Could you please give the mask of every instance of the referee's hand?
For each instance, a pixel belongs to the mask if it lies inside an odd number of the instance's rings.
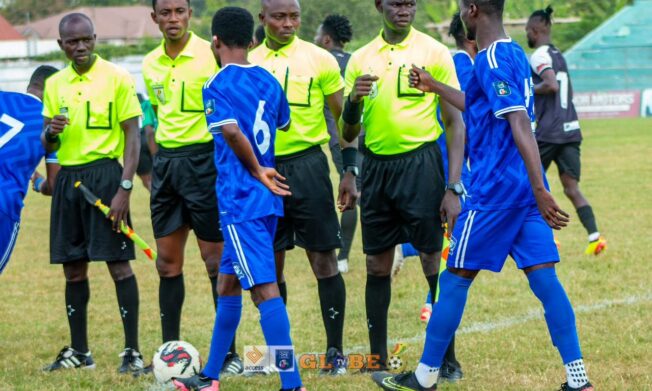
[[[359,77],[355,80],[354,86],[351,93],[350,92],[349,98],[352,103],[360,103],[363,99],[365,97],[370,95],[373,89],[373,84],[380,79],[376,76],[366,74]]]
[[[340,212],[354,209],[358,198],[358,192],[356,187],[355,176],[347,171],[344,175],[340,183],[338,190],[337,206]]]
[[[51,119],[50,124],[50,128],[49,132],[54,136],[58,135],[62,133],[66,125],[70,123],[67,117],[63,115],[56,115]]]
[[[113,198],[111,202],[109,215],[107,217],[112,221],[113,229],[117,232],[121,232],[121,222],[126,226],[128,225],[127,219],[129,210],[129,192],[121,188],[119,188],[117,192]]]

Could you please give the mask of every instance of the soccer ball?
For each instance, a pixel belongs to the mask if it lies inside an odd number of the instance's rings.
[[[202,364],[199,353],[194,346],[187,342],[181,341],[169,341],[160,346],[154,355],[152,361],[153,369],[153,373],[156,379],[161,383],[169,382],[173,378],[187,378],[199,373]]]
[[[404,364],[402,360],[399,356],[393,355],[388,359],[388,365],[390,369],[396,371],[402,368]]]

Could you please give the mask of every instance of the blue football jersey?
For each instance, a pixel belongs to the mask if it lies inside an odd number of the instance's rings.
[[[0,211],[14,220],[19,220],[24,198],[26,194],[31,176],[43,157],[46,156],[46,163],[57,163],[56,154],[47,155],[41,143],[40,137],[43,127],[42,102],[32,95],[10,92],[0,92],[0,190]]]
[[[462,91],[466,91],[467,88],[473,77],[473,60],[469,54],[466,51],[460,50],[453,55],[453,60],[455,65],[456,73]]]
[[[222,133],[222,126],[228,124],[237,124],[250,143],[260,165],[266,167],[275,167],[274,148],[277,129],[287,126],[290,120],[290,110],[284,91],[276,79],[266,70],[257,66],[245,66],[230,64],[223,68],[204,85],[203,95],[205,111],[209,130],[214,137],[215,147],[215,162],[218,172],[218,177],[216,186],[222,224],[238,223],[272,215],[283,216],[283,202],[281,197],[275,195],[258,180],[253,177],[226,142]]]
[[[504,39],[495,42],[476,56],[474,71],[466,91],[467,141],[469,145],[469,156],[472,175],[470,203],[467,208],[479,210],[496,210],[523,207],[535,203],[525,164],[514,141],[509,123],[504,116],[508,113],[521,110],[526,112],[533,124],[535,120],[534,111],[533,85],[528,59],[521,47],[510,39]]]
[[[457,76],[462,91],[465,91],[472,77],[473,69],[473,61],[469,54],[464,51],[459,51],[453,55],[453,58]],[[468,158],[468,144],[465,142],[464,153],[464,159],[462,168],[461,179],[468,192],[470,188],[471,173]],[[445,133],[442,134],[437,141],[441,149],[443,158],[445,179],[448,183],[448,157]],[[437,118],[442,128],[444,127],[441,117],[440,105],[437,108]],[[465,123],[468,127],[468,122],[466,116],[466,112],[462,112]]]

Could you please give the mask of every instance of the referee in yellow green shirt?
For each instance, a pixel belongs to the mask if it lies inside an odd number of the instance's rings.
[[[126,71],[94,54],[95,35],[92,21],[83,14],[75,13],[64,16],[59,25],[59,44],[71,64],[46,80],[43,112],[45,127],[42,139],[47,152],[56,151],[62,168],[57,177],[52,200],[50,235],[50,259],[52,264],[62,264],[66,281],[65,299],[72,344],[63,348],[53,363],[43,369],[50,371],[67,368],[95,368],[87,340],[87,307],[90,295],[87,270],[89,261],[105,261],[114,281],[125,335],[125,344],[119,372],[137,374],[143,372],[143,362],[138,345],[138,324],[139,298],[137,282],[129,263],[135,256],[133,243],[119,231],[119,222],[129,223],[129,200],[133,185],[132,181],[137,165],[140,144],[138,122],[141,112],[132,78]],[[85,201],[81,193],[74,185],[79,180],[106,203],[110,202],[110,220],[106,219],[96,208]],[[124,170],[117,160],[124,154]]]
[[[345,73],[346,100],[342,117],[344,138],[351,140],[360,133],[361,119],[365,129],[366,154],[362,169],[361,219],[364,251],[367,257],[366,309],[368,321],[371,354],[380,356],[381,370],[387,363],[387,317],[391,294],[391,270],[395,245],[410,242],[419,251],[423,270],[432,292],[436,292],[438,269],[443,237],[442,223],[447,220],[451,228],[460,211],[460,204],[455,184],[460,181],[464,136],[464,124],[459,111],[433,94],[425,94],[409,86],[409,70],[413,64],[426,69],[439,80],[456,88],[458,84],[453,61],[448,49],[434,39],[412,27],[417,8],[415,0],[376,0],[374,4],[383,17],[383,28],[379,36],[352,54]],[[444,183],[441,152],[435,141],[443,131],[435,118],[438,104],[445,124],[449,158],[449,186]]]
[[[217,303],[217,279],[223,247],[223,238],[219,222],[219,214],[215,187],[217,174],[214,162],[214,149],[213,138],[208,131],[203,106],[202,87],[219,69],[209,43],[187,29],[192,12],[188,0],[154,0],[152,18],[162,32],[164,39],[158,47],[146,55],[143,61],[143,75],[152,106],[157,114],[158,124],[155,135],[157,152],[153,158],[151,201],[151,216],[158,254],[156,265],[160,276],[159,297],[163,342],[181,339],[180,330],[180,321],[185,292],[183,274],[184,250],[190,228],[194,231],[211,284],[214,305]],[[236,352],[234,340],[222,371],[232,374],[242,373],[243,366]]]
[[[284,198],[284,217],[279,219],[275,242],[279,288],[285,302],[287,297],[283,268],[286,250],[290,250],[296,245],[305,249],[314,274],[317,278],[321,309],[327,340],[327,361],[332,367],[323,371],[337,376],[346,372],[345,362],[342,358],[342,341],[346,296],[344,280],[338,270],[335,249],[341,248],[341,233],[334,200],[327,159],[322,150],[322,145],[328,143],[329,137],[324,115],[324,104],[328,104],[335,120],[339,119],[342,109],[343,83],[337,61],[329,52],[298,38],[296,32],[301,22],[301,10],[297,0],[263,0],[259,18],[265,28],[266,36],[265,42],[250,52],[249,60],[264,68],[274,75],[284,89],[291,109],[291,126],[287,132],[278,132],[276,142],[276,159],[277,169],[286,179],[293,195]],[[349,143],[342,141],[344,173],[340,184],[338,202],[341,210],[351,209],[355,204],[357,195],[355,180],[358,170],[356,163],[357,139]]]

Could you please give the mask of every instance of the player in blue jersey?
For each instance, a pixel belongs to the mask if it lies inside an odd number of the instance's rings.
[[[500,271],[509,254],[527,276],[531,289],[543,305],[547,324],[553,343],[558,349],[567,372],[567,381],[560,390],[593,390],[585,372],[572,306],[556,274],[555,265],[559,259],[551,228],[560,229],[568,224],[568,215],[559,208],[547,188],[532,128],[534,117],[533,86],[528,59],[521,47],[506,36],[502,22],[503,0],[459,0],[461,15],[469,38],[477,38],[480,51],[476,58],[472,80],[465,93],[469,155],[472,166],[471,199],[467,200],[461,215],[452,230],[451,249],[448,260],[448,269],[442,273],[440,280],[441,295],[428,325],[423,355],[415,371],[397,375],[376,373],[372,379],[385,390],[434,390],[446,348],[460,323],[471,283],[480,270]],[[411,76],[411,85],[425,92],[432,92],[432,77],[415,66]]]
[[[2,191],[0,195],[0,275],[9,261],[18,234],[20,223],[20,215],[30,179],[41,160],[45,157],[47,169],[47,181],[39,176],[34,180],[34,189],[46,194],[50,194],[54,184],[54,179],[59,168],[55,153],[47,154],[41,143],[40,137],[43,125],[42,108],[43,90],[46,78],[57,72],[57,69],[50,66],[40,66],[35,70],[30,79],[26,94],[10,92],[0,92],[0,187]]]
[[[253,32],[254,20],[249,12],[239,7],[226,7],[216,12],[212,22],[212,49],[222,69],[205,84],[203,94],[205,110],[209,131],[213,134],[215,146],[215,162],[218,173],[216,189],[219,195],[220,223],[225,234],[225,242],[217,286],[219,297],[208,363],[200,374],[187,379],[175,379],[176,389],[214,391],[219,390],[220,371],[241,317],[242,305],[241,288],[250,291],[252,300],[259,310],[261,327],[275,365],[279,372],[283,390],[303,390],[291,340],[289,318],[277,285],[273,244],[278,217],[283,215],[283,197],[291,194],[285,180],[274,168],[274,158],[276,130],[288,130],[290,123],[290,109],[283,89],[273,76],[261,67],[250,64],[246,57]]]

